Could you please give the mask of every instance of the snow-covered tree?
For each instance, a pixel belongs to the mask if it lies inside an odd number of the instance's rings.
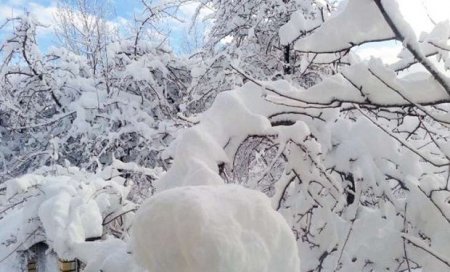
[[[52,65],[56,58],[42,55],[36,43],[36,29],[39,25],[33,16],[25,16],[9,19],[9,23],[15,23],[14,33],[8,37],[2,47],[2,64],[0,72],[1,81],[0,94],[1,99],[0,112],[2,143],[1,153],[2,159],[2,179],[24,173],[27,168],[35,166],[33,160],[47,160],[41,157],[49,154],[42,150],[48,148],[50,137],[38,139],[29,135],[33,133],[47,135],[52,134],[58,135],[58,131],[51,131],[56,129],[54,124],[59,125],[67,118],[71,118],[71,114],[67,112],[63,104],[62,92],[66,88],[62,85],[58,85],[65,80],[55,78],[56,73],[61,77],[71,77],[70,71],[55,69]],[[74,91],[69,89],[68,99]],[[21,150],[27,150],[27,154],[23,154]]]
[[[280,27],[287,23],[291,16],[305,16],[313,22],[314,27],[319,26],[335,7],[325,1],[295,0],[287,1],[277,0],[265,1],[254,0],[250,1],[199,1],[193,24],[200,19],[199,16],[204,9],[208,15],[202,17],[201,21],[208,26],[203,48],[191,58],[197,67],[193,71],[193,83],[189,91],[193,97],[189,103],[190,107],[203,109],[200,105],[210,105],[217,93],[242,85],[245,78],[233,69],[233,65],[246,71],[253,77],[260,80],[272,80],[282,78],[293,80],[297,84],[304,86],[311,86],[318,82],[322,74],[332,73],[333,67],[327,64],[337,61],[337,59],[324,61],[316,60],[315,56],[298,53],[292,50],[291,42],[281,41],[278,34]],[[309,32],[305,31],[299,34],[297,38]]]
[[[0,222],[3,227],[11,217],[30,209],[27,199],[39,200],[29,215],[35,222],[25,224],[40,230],[41,240],[50,239],[49,245],[59,254],[82,259],[90,268],[109,271],[138,269],[125,249],[136,204],[156,192],[137,214],[134,250],[141,264],[152,267],[158,261],[167,265],[193,264],[194,269],[217,263],[191,263],[190,254],[199,246],[176,235],[166,244],[158,240],[140,239],[148,225],[154,235],[188,232],[210,241],[220,241],[191,230],[206,222],[191,219],[202,214],[214,221],[210,229],[227,231],[226,218],[236,219],[236,226],[255,231],[257,237],[268,237],[279,229],[267,223],[264,234],[250,212],[241,218],[234,213],[255,209],[255,213],[276,214],[265,205],[261,210],[245,201],[252,199],[257,204],[262,195],[254,192],[241,196],[235,184],[265,193],[271,200],[272,209],[282,214],[296,238],[302,271],[449,271],[450,176],[449,125],[450,76],[448,72],[450,23],[435,21],[434,30],[417,37],[393,0],[342,0],[337,9],[332,1],[198,1],[197,16],[202,9],[211,9],[205,20],[211,19],[204,48],[189,60],[174,56],[163,42],[152,43],[145,34],[152,33],[152,20],[176,17],[177,9],[191,1],[173,0],[153,6],[144,1],[145,13],[129,36],[109,42],[105,49],[108,59],[102,76],[95,75],[87,58],[60,48],[42,55],[35,41],[36,21],[29,16],[15,18],[15,32],[1,47],[0,93],[1,151]],[[96,212],[91,222],[102,222],[102,239],[95,244],[102,253],[98,259],[88,258],[83,235],[60,239],[44,212],[37,212],[61,185],[57,180],[69,180],[65,190],[72,194],[50,198],[52,203],[60,198],[74,204],[75,212],[87,205]],[[403,48],[396,63],[384,64],[381,59],[362,60],[353,52],[360,44],[397,40]],[[15,238],[2,237],[5,245],[21,245],[32,231]],[[85,230],[83,220],[61,220],[84,231],[99,230],[100,223]],[[235,255],[245,239],[240,237],[228,252]],[[201,249],[199,255],[217,254],[218,263],[222,259],[219,251]],[[121,265],[109,266],[117,256],[127,256]],[[184,255],[177,262],[167,259],[172,253]],[[116,244],[119,251],[109,252],[101,250]],[[36,169],[35,175],[11,179]],[[184,116],[207,109],[198,116]],[[271,263],[274,251],[264,261]],[[195,124],[181,133],[178,129]],[[180,246],[188,248],[180,254]],[[270,240],[260,239],[262,245]]]
[[[88,61],[88,63],[92,70],[94,75],[102,73],[107,60],[106,48],[108,44],[113,40],[116,30],[112,23],[108,22],[108,17],[111,17],[112,10],[110,1],[104,0],[58,0],[57,10],[55,15],[56,21],[56,25],[55,32],[62,46],[69,50],[77,55],[84,56]]]
[[[166,157],[160,156],[179,128],[189,124],[177,115],[190,78],[189,72],[183,60],[177,58],[163,45],[156,46],[142,38],[136,43],[137,38],[133,36],[113,42],[107,46],[109,61],[104,68],[108,75],[104,77],[95,76],[88,59],[62,48],[50,49],[47,54],[42,54],[36,42],[35,33],[39,23],[31,15],[11,19],[15,24],[15,30],[12,36],[6,40],[2,48],[3,65],[1,69],[1,109],[0,113],[2,140],[1,145],[1,182],[45,165],[58,164],[64,165],[68,164],[95,171],[110,165],[116,160],[139,165],[151,169],[156,168],[158,173],[167,168]],[[148,187],[157,176],[145,171],[138,171],[135,165],[122,170],[124,176]],[[136,190],[137,195],[144,194],[148,190]]]
[[[272,198],[274,208],[283,214],[297,236],[303,271],[411,271],[418,268],[428,271],[445,271],[449,269],[448,245],[444,241],[449,239],[449,186],[448,121],[449,77],[446,69],[448,55],[449,23],[439,22],[431,33],[425,33],[418,39],[403,18],[395,1],[351,0],[344,3],[340,11],[328,19],[317,30],[309,27],[315,24],[306,18],[292,18],[280,31],[281,41],[295,42],[293,50],[327,59],[347,55],[341,71],[306,90],[288,81],[262,81],[244,68],[235,70],[250,82],[237,90],[219,95],[210,110],[204,113],[198,125],[184,133],[178,141],[173,167],[160,181],[161,188],[198,184],[240,183],[250,188],[262,190]],[[366,63],[353,55],[351,49],[359,44],[396,39],[402,42],[404,49],[398,62],[387,66],[375,58]],[[405,70],[414,65],[423,67],[418,73],[411,75]],[[299,33],[310,33],[306,37],[296,40]]]
[[[112,253],[127,259],[126,246],[129,224],[137,204],[153,193],[153,181],[165,170],[170,159],[162,154],[179,130],[189,123],[178,117],[179,105],[190,78],[183,60],[175,57],[164,45],[156,46],[143,38],[136,42],[135,35],[109,43],[105,49],[110,58],[103,68],[106,76],[95,75],[89,59],[63,48],[52,48],[45,54],[41,52],[36,40],[36,28],[41,26],[31,13],[9,20],[8,24],[14,24],[14,31],[3,43],[1,49],[2,58],[0,96],[0,151],[0,222],[12,226],[1,235],[0,271],[16,260],[16,251],[25,250],[34,243],[43,241],[62,258],[78,258],[94,271],[100,269],[124,271],[123,266],[110,265]],[[41,209],[40,204],[46,202],[54,203],[57,190],[66,192],[61,201],[70,206],[59,210],[57,203],[54,213],[66,213],[68,209],[75,212],[64,217],[45,215]],[[77,214],[97,209],[94,205],[99,205],[95,218],[77,219]],[[103,257],[93,259],[85,247],[96,248]],[[101,241],[93,242],[89,233],[93,227]],[[75,228],[74,233],[66,237],[62,234],[66,228]],[[92,220],[92,224],[84,230],[83,222]],[[28,216],[22,220],[20,216],[25,210]],[[42,206],[42,210],[47,210],[52,204]],[[109,251],[107,247],[116,247],[117,251]],[[77,205],[84,207],[77,212]]]

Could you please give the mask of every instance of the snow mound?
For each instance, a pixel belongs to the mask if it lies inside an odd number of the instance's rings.
[[[289,272],[299,271],[300,266],[296,241],[290,228],[281,215],[274,211],[269,200],[264,194],[235,185],[221,185],[217,186],[206,185],[202,186],[188,186],[167,190],[153,196],[144,203],[137,213],[132,232],[134,252],[138,262],[151,272],[165,272],[169,271],[186,272],[197,272],[201,271],[216,272],[262,272],[266,271]]]

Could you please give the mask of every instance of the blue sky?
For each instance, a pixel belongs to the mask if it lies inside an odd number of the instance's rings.
[[[47,30],[42,28],[38,36],[39,43],[44,50],[51,45],[55,43],[55,39],[51,27],[53,23],[53,14],[56,9],[56,0],[0,0],[0,22],[2,22],[8,17],[28,11],[37,17],[39,21],[48,26]],[[116,21],[123,19],[129,19],[133,18],[134,12],[138,13],[141,6],[138,0],[112,0],[114,7],[113,9],[114,13],[109,20]],[[4,32],[9,30],[7,28]]]
[[[27,10],[34,14],[42,23],[49,26],[49,28],[41,30],[38,37],[40,45],[43,50],[47,49],[49,45],[55,44],[55,39],[51,27],[53,23],[53,14],[56,9],[56,0],[0,0],[0,24],[9,16],[20,13]],[[428,17],[424,15],[424,9],[437,21],[441,21],[450,18],[450,0],[396,0],[398,1],[406,19],[411,23],[418,35],[423,31],[431,30],[432,25]],[[185,53],[190,50],[185,48],[186,41],[194,34],[187,32],[190,19],[195,10],[195,5],[186,5],[181,10],[180,17],[187,22],[181,23],[174,20],[167,24],[172,28],[170,39],[171,44],[175,52],[181,53]],[[110,0],[112,3],[114,13],[108,19],[113,22],[123,24],[128,20],[132,21],[134,17],[142,15],[143,7],[139,0]],[[360,49],[361,54],[365,57],[370,57],[371,55],[384,56],[391,59],[395,58],[399,48],[391,44],[379,44],[372,46],[365,46]],[[2,32],[0,29],[0,41],[2,36]],[[3,34],[9,30],[4,29]]]
[[[35,15],[40,22],[49,27],[41,30],[38,34],[38,39],[41,49],[47,50],[49,46],[54,45],[56,41],[52,28],[54,20],[53,15],[56,9],[57,4],[57,0],[0,0],[0,25],[8,17],[22,13],[26,10]],[[135,16],[138,17],[142,16],[144,10],[140,0],[108,0],[112,2],[112,15],[107,19],[120,25],[127,25],[127,21],[132,22]],[[185,47],[185,42],[192,34],[187,32],[189,21],[195,9],[195,5],[185,5],[180,12],[180,16],[186,23],[175,22],[171,22],[172,28],[170,38],[170,42],[175,51],[179,53],[184,53],[189,50]],[[10,31],[10,29],[0,30],[0,39],[5,33]]]

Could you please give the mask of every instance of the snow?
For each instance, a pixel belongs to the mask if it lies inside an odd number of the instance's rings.
[[[291,15],[290,20],[284,25],[279,29],[280,43],[283,45],[289,44],[297,38],[301,36],[301,34],[313,28],[312,23],[304,18],[303,11],[300,10],[295,12]]]
[[[25,175],[21,177],[22,178],[9,180],[6,187],[6,197],[9,198],[13,197],[14,195],[22,193],[28,190],[30,187],[40,185],[43,181],[43,177],[39,176],[31,175]]]
[[[78,254],[78,258],[82,261],[87,264],[83,272],[96,272],[100,271],[111,272],[143,272],[143,269],[137,266],[129,251],[128,245],[125,241],[112,237],[107,237],[103,240],[90,242],[88,243],[83,243],[74,245],[75,250]]]
[[[239,141],[243,135],[263,133],[276,133],[271,129],[269,120],[258,114],[253,112],[246,100],[251,99],[257,101],[261,99],[258,95],[262,91],[257,89],[251,94],[246,94],[248,89],[251,84],[247,84],[246,86],[234,92],[219,94],[211,108],[201,115],[199,125],[195,127],[187,129],[173,144],[174,156],[180,158],[190,158],[186,160],[175,160],[170,170],[157,182],[157,187],[161,190],[187,185],[223,184],[223,180],[217,176],[218,169],[217,165],[223,162],[229,162],[229,155],[223,150],[223,146],[232,138],[236,137]],[[252,106],[260,106],[257,102]]]
[[[377,41],[393,39],[395,36],[386,22],[385,22],[381,13],[373,0],[350,0],[342,3],[346,6],[343,11],[330,18],[309,36],[299,40],[295,43],[294,48],[299,51],[320,53],[335,52],[345,50],[357,45],[372,41]],[[288,40],[287,36],[284,40]]]
[[[369,103],[386,106],[396,106],[413,103],[420,104],[431,104],[437,101],[444,101],[448,100],[448,96],[443,88],[430,76],[425,76],[425,78],[415,78],[414,80],[399,78],[395,75],[393,71],[384,66],[379,61],[373,60],[368,64],[359,63],[347,68],[343,69],[342,74],[338,74],[327,78],[314,86],[306,90],[298,89],[296,90],[274,89],[289,98],[291,105],[293,99],[305,103],[325,105],[329,105],[335,102],[340,101],[355,103]],[[275,102],[289,102],[284,98],[274,94],[267,97]],[[361,86],[361,90],[357,89]]]
[[[299,271],[299,262],[296,243],[292,232],[283,217],[272,209],[270,201],[264,194],[235,185],[225,185],[211,186],[186,186],[164,191],[153,196],[144,203],[137,213],[132,231],[133,251],[139,263],[150,271],[155,272],[175,271],[180,272],[196,272],[200,271],[217,272],[262,272],[267,271],[290,272]]]
[[[415,33],[397,4],[409,5],[411,0],[281,1],[243,1],[241,5],[230,5],[233,1],[204,0],[198,8],[211,10],[205,47],[189,59],[173,56],[163,43],[145,41],[152,32],[142,25],[140,39],[127,38],[118,33],[101,51],[97,73],[93,73],[92,61],[62,48],[43,56],[34,40],[36,25],[29,16],[22,16],[4,26],[3,30],[13,29],[12,38],[5,41],[2,53],[5,61],[0,70],[0,271],[19,271],[31,246],[44,241],[49,247],[45,259],[78,259],[86,265],[85,271],[129,272],[333,271],[448,271],[450,197],[448,180],[450,107],[447,83],[450,79],[450,22],[439,20],[431,32]],[[393,44],[392,39],[402,40],[396,45],[404,49],[389,62],[374,58],[379,54],[368,53],[362,62],[354,53],[362,43],[379,53],[383,45]],[[291,74],[286,74],[281,45],[293,44],[290,53]],[[397,38],[383,16],[388,16],[399,33]],[[372,41],[390,41],[374,47]],[[138,204],[154,193],[139,209]],[[163,1],[163,5],[180,1]],[[382,14],[376,4],[387,12]]]
[[[422,249],[426,252],[430,253],[432,257],[437,259],[442,263],[446,264],[447,266],[442,265],[435,264],[437,263],[429,262],[425,263],[426,269],[432,269],[428,271],[430,271],[436,269],[442,270],[443,269],[447,269],[450,264],[450,257],[441,253],[436,251],[428,245],[422,240],[416,237],[411,236],[406,234],[402,234],[402,237],[411,243]]]
[[[156,179],[162,175],[163,171],[161,168],[152,168],[154,169],[147,168],[140,166],[136,163],[132,162],[129,162],[125,163],[121,161],[116,159],[113,157],[112,163],[111,167],[115,168],[117,170],[127,170],[144,174],[145,175],[149,176]]]
[[[64,170],[57,166],[56,171],[52,176],[36,174],[30,174],[8,181],[6,198],[11,202],[18,203],[6,211],[5,218],[0,218],[1,239],[0,258],[4,258],[13,247],[18,245],[18,249],[24,250],[38,242],[45,241],[53,252],[57,254],[59,258],[68,259],[80,258],[89,268],[91,262],[98,262],[97,256],[101,251],[91,254],[86,254],[86,248],[96,248],[109,245],[101,243],[95,247],[91,242],[85,242],[90,238],[102,238],[104,229],[103,222],[105,218],[112,214],[116,215],[134,208],[133,204],[124,199],[129,189],[118,183],[121,179],[112,179],[107,181],[93,174],[89,174],[78,169],[72,168]],[[116,238],[110,238],[109,243],[122,243],[125,248],[127,243]],[[10,245],[6,244],[5,241],[15,237],[15,242]],[[132,266],[131,260],[122,265]],[[110,258],[106,251],[102,255],[108,255],[101,258]],[[14,253],[9,259],[14,259]],[[122,271],[120,270],[104,270],[108,271]],[[0,262],[0,271],[2,266]]]

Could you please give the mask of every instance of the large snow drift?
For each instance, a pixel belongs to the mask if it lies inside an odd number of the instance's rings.
[[[197,272],[201,271],[216,272],[262,272],[266,271],[289,272],[299,271],[300,267],[296,242],[291,230],[281,215],[274,211],[269,200],[264,194],[235,185],[221,185],[215,186],[208,185],[204,186],[189,186],[172,189],[159,193],[147,200],[138,211],[132,232],[134,253],[139,263],[152,272],[165,272],[169,271],[184,272]]]

